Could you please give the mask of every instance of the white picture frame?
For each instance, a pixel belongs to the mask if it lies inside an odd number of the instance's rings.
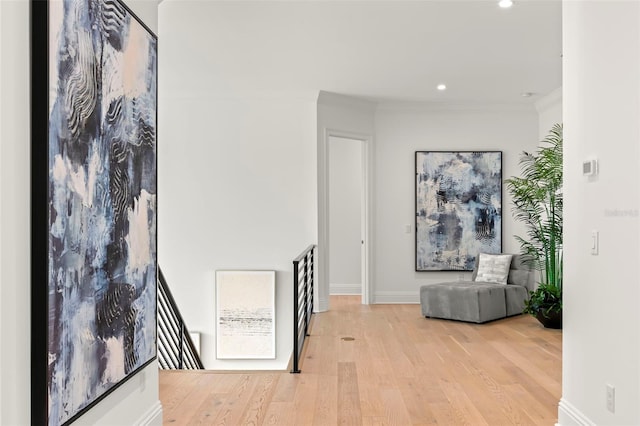
[[[275,359],[276,355],[275,326],[276,328],[275,307],[275,271],[261,270],[217,270],[216,275],[216,359]]]

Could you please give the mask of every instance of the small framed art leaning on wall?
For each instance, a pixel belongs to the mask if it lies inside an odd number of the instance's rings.
[[[416,271],[473,271],[475,259],[479,253],[500,253],[502,249],[502,153],[498,151],[415,151],[415,191],[416,237],[415,241]]]
[[[156,359],[157,309],[157,160],[156,151],[157,93],[157,37],[120,0],[33,0],[31,4],[32,24],[32,139],[31,143],[32,219],[32,318],[31,423],[35,425],[68,425]]]
[[[276,359],[275,327],[275,271],[226,271],[218,270],[216,274],[216,351],[217,359]]]

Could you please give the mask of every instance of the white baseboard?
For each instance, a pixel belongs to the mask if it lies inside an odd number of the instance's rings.
[[[564,399],[561,399],[558,406],[558,421],[557,426],[596,426],[596,424],[590,420],[590,419],[574,406],[570,403]]]
[[[385,292],[376,292],[373,299],[372,304],[420,304],[418,291],[391,292]]]
[[[360,295],[362,290],[362,284],[330,284],[330,295]]]
[[[162,426],[163,420],[162,412],[163,413],[161,402],[158,400],[153,406],[149,408],[145,414],[134,424],[140,426]]]

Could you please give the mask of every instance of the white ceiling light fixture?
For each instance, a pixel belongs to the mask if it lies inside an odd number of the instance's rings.
[[[437,90],[442,91],[446,90],[447,86],[444,84],[438,84],[437,86]]]
[[[500,8],[508,8],[512,7],[513,3],[513,1],[511,0],[500,0],[498,4]]]

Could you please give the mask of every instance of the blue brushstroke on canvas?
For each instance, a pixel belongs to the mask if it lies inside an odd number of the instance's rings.
[[[49,424],[56,425],[67,421],[153,357],[156,349],[156,86],[157,51],[156,40],[116,1],[88,0],[50,2],[50,43],[56,43],[56,52],[50,60],[49,189],[49,319],[48,344]]]
[[[416,152],[416,271],[458,270],[469,271],[473,269],[476,256],[480,253],[499,253],[502,248],[501,233],[502,225],[501,190],[502,186],[501,167],[501,152]]]

